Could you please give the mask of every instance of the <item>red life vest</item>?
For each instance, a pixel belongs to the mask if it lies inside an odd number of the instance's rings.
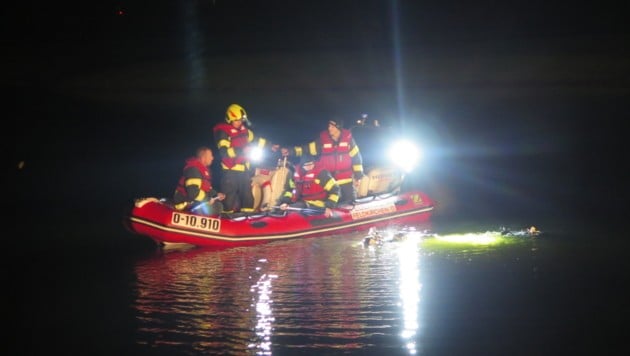
[[[352,138],[351,131],[346,129],[342,129],[340,135],[339,140],[336,142],[331,138],[327,131],[322,131],[320,135],[320,140],[322,145],[319,163],[323,169],[327,169],[337,181],[351,180],[353,175],[352,166],[352,159],[349,154],[351,147]]]
[[[183,170],[185,171],[189,168],[194,167],[201,173],[202,177],[201,185],[200,190],[206,193],[210,192],[213,188],[211,183],[212,179],[209,169],[200,162],[198,158],[193,157],[186,160],[186,164]],[[196,197],[187,197],[186,182],[187,178],[188,179],[192,177],[181,176],[179,180],[176,189],[179,193],[188,198],[188,200],[195,200]]]
[[[250,132],[246,125],[242,125],[238,130],[231,125],[226,123],[219,123],[214,127],[214,131],[223,131],[228,137],[230,141],[230,147],[234,149],[242,149],[249,143]],[[249,163],[247,157],[242,153],[234,157],[221,157],[221,164],[224,169],[243,171],[249,168]],[[237,151],[243,152],[242,150]]]
[[[295,168],[294,179],[297,194],[294,196],[294,200],[325,200],[327,197],[327,193],[319,183],[317,178],[319,173],[321,170],[316,166],[310,171],[306,171],[299,165]]]

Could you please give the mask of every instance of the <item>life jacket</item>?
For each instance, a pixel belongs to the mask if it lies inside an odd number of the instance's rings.
[[[323,169],[327,169],[337,181],[340,184],[352,182],[353,173],[352,168],[352,157],[350,157],[350,147],[352,140],[352,135],[350,130],[342,129],[340,135],[339,139],[336,143],[326,130],[320,133],[320,141],[322,145],[319,163]]]
[[[244,125],[237,129],[227,123],[219,123],[214,127],[214,131],[223,131],[228,136],[229,142],[229,146],[228,151],[233,150],[235,157],[229,157],[226,155],[222,155],[221,160],[221,165],[223,169],[227,170],[244,171],[249,169],[249,162],[246,156],[242,153],[245,146],[249,143],[250,139],[253,135],[249,129]],[[222,143],[218,142],[219,149],[224,148]]]
[[[201,163],[196,157],[192,157],[186,160],[186,164],[182,171],[185,171],[192,167],[196,168],[200,172],[202,176],[201,181],[200,191],[206,193],[210,192],[213,188],[211,183],[212,179],[211,174],[208,168]],[[194,200],[198,197],[188,197],[186,187],[186,181],[192,177],[187,177],[182,175],[179,180],[176,189],[182,196],[187,198],[187,200]]]
[[[294,195],[294,200],[303,200],[307,201],[312,200],[317,200],[324,201],[327,197],[327,193],[319,183],[318,176],[321,169],[316,165],[312,170],[307,172],[299,165],[297,165],[293,176],[297,194]]]

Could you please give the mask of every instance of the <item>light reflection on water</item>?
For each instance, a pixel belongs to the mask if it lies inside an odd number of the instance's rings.
[[[421,297],[421,289],[422,285],[420,281],[418,243],[420,242],[419,238],[410,237],[406,240],[402,241],[398,247],[398,251],[400,271],[400,293],[402,305],[402,312],[404,323],[404,328],[401,335],[410,354],[417,354],[415,337],[418,327],[418,315],[419,301]]]
[[[256,298],[254,301],[256,310],[257,320],[255,327],[256,338],[259,342],[248,345],[248,347],[256,352],[256,354],[261,354],[266,355],[271,354],[271,339],[274,319],[272,311],[272,279],[279,277],[276,275],[263,274],[256,283],[252,286],[251,290]],[[258,261],[265,264],[267,259],[262,259]],[[262,267],[258,267],[258,269],[262,269]]]
[[[150,352],[260,354],[322,353],[385,352],[392,354],[411,354],[422,353],[426,330],[430,330],[421,301],[432,296],[423,292],[424,277],[434,278],[440,267],[432,262],[438,256],[441,263],[452,264],[457,260],[483,256],[500,249],[501,243],[489,244],[454,243],[434,238],[414,237],[377,246],[364,246],[362,234],[288,241],[252,247],[217,250],[194,249],[159,252],[136,264],[136,299],[133,306],[138,323],[136,344]],[[504,245],[513,243],[504,238]]]

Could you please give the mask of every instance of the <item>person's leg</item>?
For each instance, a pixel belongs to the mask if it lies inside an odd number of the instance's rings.
[[[212,215],[214,216],[219,215],[224,211],[223,204],[221,201],[216,200],[211,206],[210,214],[208,215]]]
[[[238,186],[240,201],[240,212],[254,212],[254,199],[252,189],[251,175],[247,172],[239,172],[239,188]]]
[[[352,182],[351,182],[344,184],[340,185],[340,196],[339,203],[352,203],[356,198],[356,193]]]
[[[223,208],[226,213],[234,212],[235,206],[236,201],[238,197],[238,186],[237,177],[235,174],[235,172],[224,170],[221,178],[220,187],[220,191],[224,193],[226,197],[223,201]]]
[[[307,208],[308,206],[306,202],[301,200],[296,202],[295,202],[289,205],[290,207],[297,208]]]

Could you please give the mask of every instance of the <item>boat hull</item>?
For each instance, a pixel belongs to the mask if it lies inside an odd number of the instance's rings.
[[[183,243],[201,246],[215,247],[246,246],[287,239],[326,236],[366,230],[372,227],[380,228],[393,225],[419,225],[430,229],[430,217],[434,209],[434,202],[423,192],[409,192],[396,195],[369,197],[360,203],[335,209],[333,216],[328,218],[320,214],[314,215],[307,214],[303,211],[291,211],[280,214],[257,214],[235,218],[221,217],[212,217],[173,210],[172,205],[154,198],[138,199],[125,221],[132,232],[148,237],[159,243]]]

